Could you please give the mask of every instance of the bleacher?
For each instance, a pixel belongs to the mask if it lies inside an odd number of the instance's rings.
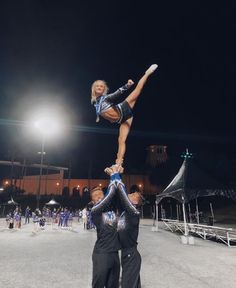
[[[229,247],[236,247],[236,230],[232,228],[229,228],[213,226],[199,224],[193,223],[186,223],[186,228],[189,234],[190,234],[194,236],[200,237],[205,240],[212,240],[219,241],[225,244]],[[179,232],[183,234],[184,234],[185,230],[185,225],[183,221],[168,219],[161,219],[166,228],[170,230],[172,232]]]

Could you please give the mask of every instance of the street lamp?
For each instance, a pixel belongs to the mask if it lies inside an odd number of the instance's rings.
[[[41,137],[41,152],[39,152],[40,156],[40,169],[38,185],[37,192],[37,197],[36,195],[37,201],[37,208],[39,208],[40,200],[41,180],[42,178],[43,164],[45,152],[45,142],[46,138],[51,136],[59,132],[59,128],[58,121],[55,121],[55,119],[48,117],[42,117],[42,118],[34,122],[34,127],[39,133]]]
[[[45,144],[45,136],[43,133],[42,135],[41,152],[39,152],[40,156],[40,169],[39,178],[37,192],[37,208],[39,208],[40,197],[41,183],[42,174],[43,166],[42,168],[44,158],[45,150],[44,152]]]

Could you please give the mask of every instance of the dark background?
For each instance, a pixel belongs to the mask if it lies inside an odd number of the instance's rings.
[[[179,155],[187,148],[194,153],[196,158],[205,163],[206,168],[228,181],[233,181],[236,167],[235,134],[235,55],[236,47],[235,43],[236,27],[235,13],[236,3],[232,1],[127,1],[79,1],[42,0],[34,1],[1,1],[0,96],[0,118],[7,122],[0,121],[0,159],[5,160],[15,159],[21,161],[25,158],[32,162],[39,162],[40,138],[27,132],[25,127],[8,124],[8,120],[28,121],[36,110],[46,106],[56,111],[64,123],[84,128],[84,132],[77,132],[73,130],[62,131],[60,136],[46,142],[46,163],[68,166],[72,162],[72,177],[87,177],[90,171],[91,177],[102,177],[104,167],[113,163],[116,153],[118,127],[103,120],[97,124],[94,109],[90,104],[90,86],[95,79],[105,79],[112,91],[124,84],[131,77],[136,83],[150,64],[157,63],[159,67],[149,80],[135,108],[132,131],[140,132],[129,137],[125,164],[126,172],[146,172],[151,170],[145,164],[147,146],[153,144],[163,144],[168,146],[169,159],[167,163],[153,170],[154,176],[159,175],[159,181],[165,182],[175,174],[182,160]],[[0,167],[1,178],[9,174],[9,169]],[[114,129],[114,134],[104,133],[104,128]],[[88,127],[98,127],[97,133],[92,132]]]

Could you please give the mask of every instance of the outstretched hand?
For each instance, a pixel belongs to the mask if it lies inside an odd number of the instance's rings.
[[[127,83],[128,87],[130,87],[134,84],[133,80],[129,79]]]
[[[117,173],[122,174],[124,172],[124,168],[120,165],[119,164],[115,164],[110,167],[105,168],[104,171],[104,172],[110,176],[113,174]]]
[[[111,166],[114,173],[117,173],[122,174],[124,172],[124,168],[119,164],[115,164]]]

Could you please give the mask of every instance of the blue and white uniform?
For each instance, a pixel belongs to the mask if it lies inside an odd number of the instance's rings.
[[[97,230],[97,240],[95,244],[92,257],[93,263],[93,274],[92,287],[95,288],[118,288],[119,286],[120,263],[118,253],[119,248],[120,250],[120,244],[118,239],[117,226],[117,217],[114,209],[111,208],[111,201],[115,195],[116,187],[112,181],[111,182],[108,188],[108,192],[106,195],[99,203],[95,204],[91,210],[92,218]]]
[[[122,273],[122,277],[121,288],[140,288],[141,286],[140,276],[141,262],[141,257],[137,249],[137,242],[139,231],[139,227],[140,213],[136,206],[132,204],[127,195],[125,186],[121,180],[119,173],[114,175],[117,187],[119,197],[121,201],[121,214],[119,218],[118,225],[118,231],[119,241],[121,245],[121,257]]]
[[[122,123],[133,116],[131,108],[126,100],[121,103],[117,104],[114,103],[119,97],[122,94],[127,90],[129,89],[129,87],[126,83],[125,85],[121,87],[116,91],[115,92],[110,94],[102,95],[96,98],[94,105],[96,112],[97,117],[96,122],[99,122],[99,116],[103,113],[110,109],[112,107],[116,107],[120,113],[120,117],[117,123]]]

